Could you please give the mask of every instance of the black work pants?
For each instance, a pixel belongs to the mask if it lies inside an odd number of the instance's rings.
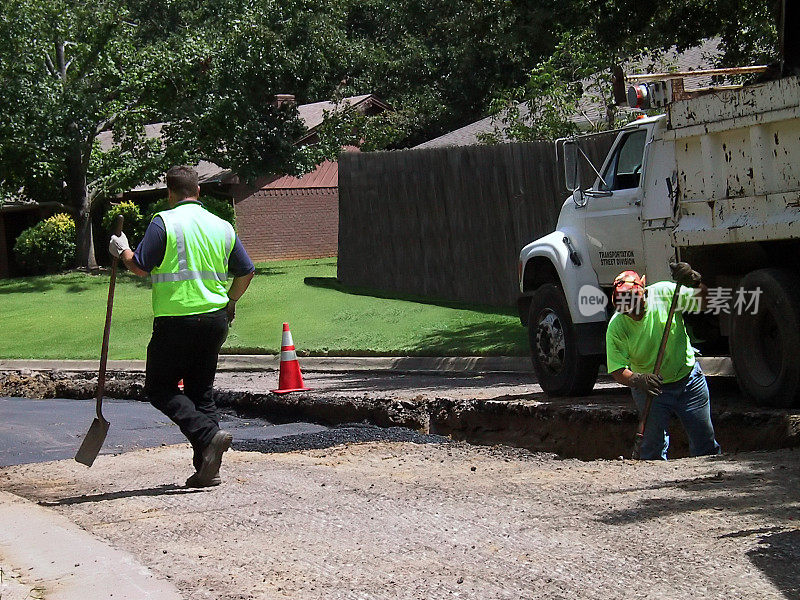
[[[214,312],[197,315],[172,317],[155,317],[152,337],[147,349],[145,392],[149,401],[175,423],[197,451],[204,449],[219,429],[219,418],[213,396],[213,388],[219,351],[228,334],[227,312],[223,309]],[[179,392],[178,383],[183,378],[184,392]]]

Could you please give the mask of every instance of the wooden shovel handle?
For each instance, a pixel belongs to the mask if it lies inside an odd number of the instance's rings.
[[[681,284],[677,283],[673,293],[667,319],[663,333],[655,364],[653,373],[659,376],[669,334],[679,298],[679,293],[681,288]],[[643,437],[653,399],[651,395],[647,394],[646,404],[640,420],[636,437],[638,443]]]
[[[97,388],[96,401],[96,413],[99,420],[105,420],[102,414],[102,402],[105,386],[106,372],[112,315],[116,276],[119,259],[115,257],[112,261],[112,266],[108,294],[105,324],[102,345]],[[115,226],[115,235],[121,234],[124,220],[123,215],[117,215]]]

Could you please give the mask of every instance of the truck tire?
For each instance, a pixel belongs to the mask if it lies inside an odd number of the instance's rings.
[[[742,279],[740,287],[747,291],[760,290],[756,315],[751,309],[742,314],[732,305],[732,325],[730,339],[730,348],[738,382],[743,392],[759,404],[778,407],[789,407],[795,405],[800,395],[800,362],[797,357],[800,353],[800,303],[797,293],[800,288],[800,278],[792,272],[784,269],[771,268],[752,271]]]
[[[566,300],[562,291],[556,284],[548,283],[537,288],[533,295],[530,308],[528,328],[533,367],[539,383],[548,395],[557,396],[578,396],[590,394],[596,380],[601,356],[579,356],[575,332]]]

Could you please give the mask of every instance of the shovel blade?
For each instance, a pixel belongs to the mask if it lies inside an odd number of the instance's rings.
[[[82,443],[75,456],[76,461],[90,467],[98,455],[106,437],[109,429],[110,423],[104,419],[95,418],[92,423]]]

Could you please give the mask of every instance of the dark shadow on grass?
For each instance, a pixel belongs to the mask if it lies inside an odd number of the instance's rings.
[[[0,281],[0,294],[40,293],[57,289],[63,289],[68,293],[81,293],[91,289],[91,284],[103,284],[107,286],[110,280],[110,269],[103,268],[96,273],[89,273],[81,271],[72,271],[62,274],[63,278],[56,275],[46,275],[27,277]],[[133,283],[139,287],[150,288],[150,279],[138,277],[126,270],[120,269],[117,273],[117,282],[123,281]]]
[[[374,297],[379,298],[400,300],[449,308],[467,310],[484,314],[517,316],[517,308],[509,307],[501,307],[466,303],[457,301],[414,294],[378,289],[344,285],[334,277],[304,277],[304,284],[313,287],[326,288],[348,294]]]
[[[498,356],[524,356],[528,355],[527,338],[527,331],[518,322],[509,322],[503,323],[492,322],[488,323],[475,323],[452,329],[438,329],[426,333],[412,349],[412,353],[434,356],[463,355],[476,354],[476,349],[480,349],[479,355]]]
[[[439,329],[427,332],[416,345],[403,352],[411,356],[469,356],[477,354],[488,356],[516,355],[521,356],[527,355],[528,351],[526,330],[517,320],[504,323],[476,323],[453,329]],[[306,285],[331,289],[347,294],[371,296],[379,298],[400,300],[455,309],[466,310],[486,315],[517,316],[516,308],[469,304],[454,301],[389,291],[347,286],[342,284],[335,277],[307,277],[303,280]]]
[[[10,279],[0,284],[0,294],[36,293],[41,293],[47,291],[52,290],[54,286],[50,281],[40,277],[26,277],[24,278]]]
[[[280,268],[272,267],[262,264],[260,264],[255,266],[255,272],[256,276],[273,276],[286,274],[287,270]]]
[[[77,496],[64,498],[51,501],[39,501],[38,504],[45,506],[63,506],[120,499],[133,497],[148,496],[179,495],[183,494],[200,492],[205,490],[194,488],[188,488],[174,484],[166,484],[158,487],[146,488]]]

